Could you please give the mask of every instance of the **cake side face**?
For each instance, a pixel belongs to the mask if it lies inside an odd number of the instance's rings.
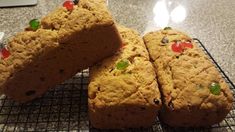
[[[11,56],[5,59],[0,60],[1,73],[0,78],[0,87],[1,93],[3,93],[17,101],[22,102],[29,101],[37,97],[39,97],[49,89],[71,77],[81,70],[88,67],[113,54],[120,48],[122,41],[112,18],[107,9],[103,0],[80,0],[79,5],[75,5],[74,10],[70,11],[63,7],[57,9],[46,17],[42,18],[41,27],[35,31],[25,31],[18,34],[9,42],[8,46]],[[66,14],[65,18],[61,17]],[[103,17],[100,13],[104,13]]]
[[[103,129],[115,129],[126,128],[147,127],[151,126],[154,121],[156,117],[157,113],[161,106],[160,94],[156,80],[156,78],[152,64],[150,63],[148,53],[142,40],[138,33],[130,29],[123,27],[118,27],[119,31],[123,39],[124,44],[122,49],[117,53],[113,56],[106,59],[94,66],[90,68],[90,83],[88,87],[88,94],[89,116],[92,126]]]
[[[1,68],[0,67],[1,76],[0,74],[1,79],[0,83],[1,89],[0,88],[1,92],[2,93],[4,89],[4,86],[8,80],[13,78],[15,72],[22,71],[25,65],[26,65],[33,62],[36,58],[39,58],[41,54],[44,55],[51,51],[55,48],[59,47],[58,39],[58,35],[57,32],[49,30],[40,29],[35,32],[34,31],[22,32],[20,33],[10,41],[7,47],[11,54],[8,58],[0,60],[0,64]],[[28,83],[26,79],[24,83]]]
[[[227,84],[215,67],[209,59],[192,39],[182,32],[170,29],[149,33],[143,37],[146,45],[154,64],[157,75],[158,80],[163,97],[164,104],[160,115],[164,122],[172,126],[207,126],[221,122],[232,108],[232,95],[228,85]]]

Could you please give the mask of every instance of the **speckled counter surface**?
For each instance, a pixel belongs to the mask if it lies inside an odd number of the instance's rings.
[[[146,33],[146,32],[158,29],[163,26],[168,25],[185,31],[191,35],[200,39],[215,59],[234,83],[235,81],[235,12],[235,0],[211,0],[207,1],[203,0],[166,0],[163,2],[156,0],[108,0],[107,3],[116,21],[124,25],[138,30],[142,34]],[[5,40],[20,31],[24,29],[24,28],[32,18],[39,18],[55,8],[63,2],[63,0],[55,0],[51,1],[45,0],[39,0],[38,6],[11,8],[0,8],[0,31],[5,32],[6,34]]]
[[[180,29],[201,40],[212,55],[233,82],[235,82],[235,12],[235,0],[211,0],[207,1],[203,0],[166,0],[162,2],[157,0],[108,0],[107,3],[116,21],[124,25],[138,30],[142,35],[149,31],[155,30],[167,25]],[[38,6],[11,8],[0,8],[0,32],[5,32],[6,34],[5,40],[23,29],[28,23],[28,21],[34,18],[39,18],[55,8],[63,2],[63,0],[55,0],[51,1],[45,0],[39,0]]]

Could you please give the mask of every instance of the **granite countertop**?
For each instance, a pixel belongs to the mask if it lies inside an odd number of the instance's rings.
[[[193,37],[200,39],[212,55],[232,81],[235,82],[235,12],[235,0],[212,0],[208,1],[202,0],[161,0],[163,1],[155,0],[108,0],[107,3],[113,15],[117,22],[131,28],[138,30],[142,35],[149,31],[155,30],[165,26],[171,26],[185,31]],[[6,42],[8,38],[20,31],[21,32],[31,19],[35,18],[39,18],[45,15],[63,2],[65,0],[55,0],[51,1],[45,0],[38,0],[38,5],[29,7],[5,8],[0,8],[0,32],[5,32],[5,37],[4,41]]]

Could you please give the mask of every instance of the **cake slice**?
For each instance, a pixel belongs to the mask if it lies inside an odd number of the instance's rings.
[[[118,27],[119,31],[124,42],[122,49],[117,53],[113,56],[106,59],[94,66],[90,68],[90,83],[88,87],[88,94],[89,118],[92,126],[96,128],[105,129],[137,128],[144,127],[150,127],[153,123],[156,117],[157,113],[161,106],[160,92],[159,91],[153,66],[149,60],[149,55],[144,44],[142,39],[136,31],[123,27]]]
[[[43,18],[40,23],[41,23],[39,28],[35,30],[35,22],[34,24],[34,28],[27,28],[27,30],[16,35],[8,44],[8,51],[12,54],[8,57],[2,57],[0,60],[0,91],[15,100],[21,102],[29,101],[37,97],[39,97],[49,89],[71,77],[81,70],[88,67],[113,54],[119,49],[122,42],[112,18],[105,5],[105,0],[81,0],[78,4],[73,6],[73,9],[68,8],[61,6]]]
[[[160,116],[163,121],[171,126],[189,127],[208,126],[222,121],[232,108],[232,95],[229,87],[225,81],[212,63],[194,41],[187,35],[179,31],[174,30],[168,27],[163,30],[151,32],[144,36],[144,41],[150,54],[150,56],[153,61],[159,84],[160,90],[163,96],[163,108],[160,113]]]

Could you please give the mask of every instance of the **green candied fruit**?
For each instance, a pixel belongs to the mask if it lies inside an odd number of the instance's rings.
[[[123,70],[127,68],[129,66],[129,62],[126,60],[122,60],[120,61],[116,64],[116,68],[119,70]]]
[[[217,83],[212,83],[210,87],[210,92],[215,95],[219,95],[221,91],[221,88],[219,84]]]
[[[173,28],[169,27],[165,27],[164,30],[171,30]]]
[[[34,30],[37,30],[40,26],[40,21],[38,19],[34,19],[29,22],[30,27]]]

